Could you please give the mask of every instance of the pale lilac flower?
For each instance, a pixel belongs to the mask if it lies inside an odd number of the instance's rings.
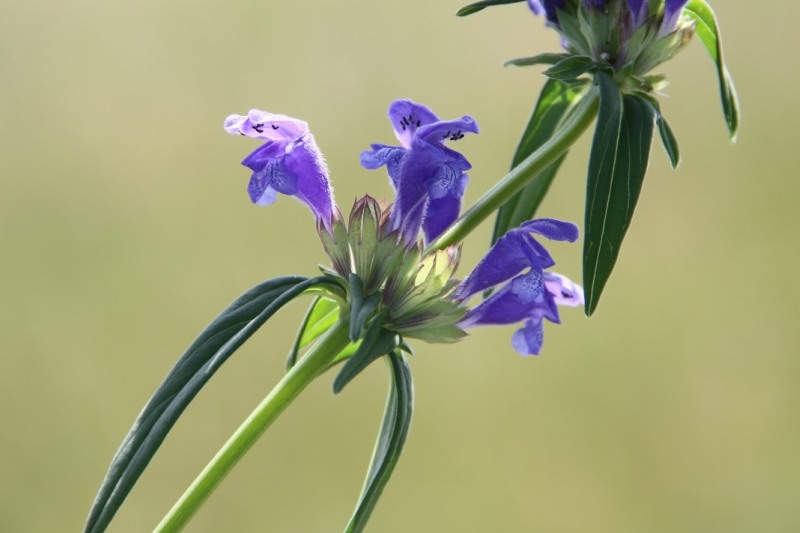
[[[278,193],[294,196],[306,204],[325,227],[330,227],[334,210],[333,194],[329,180],[326,165],[306,122],[283,115],[270,113],[253,109],[246,115],[231,115],[224,120],[224,127],[227,132],[267,141],[243,160],[242,164],[253,171],[248,187],[248,192],[253,203],[264,205],[273,203]]]

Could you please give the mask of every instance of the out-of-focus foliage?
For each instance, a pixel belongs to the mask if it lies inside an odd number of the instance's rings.
[[[3,461],[0,494],[0,531],[78,531],[117,445],[148,396],[199,329],[236,295],[263,279],[291,273],[315,276],[314,264],[325,260],[309,213],[285,197],[267,210],[250,205],[245,189],[249,173],[237,164],[248,150],[220,129],[226,114],[254,106],[307,118],[328,161],[341,204],[365,192],[381,198],[392,195],[384,177],[359,168],[358,153],[385,133],[385,105],[405,96],[428,103],[444,116],[473,115],[482,131],[459,146],[474,164],[466,205],[504,174],[544,79],[535,69],[502,68],[508,58],[558,50],[557,37],[515,8],[486,10],[480,17],[455,18],[463,2],[255,2],[193,3],[180,1],[35,3],[5,2],[0,23],[0,251],[0,415],[7,425],[0,442]],[[682,165],[674,173],[657,145],[611,290],[593,319],[564,311],[565,327],[549,329],[542,357],[522,359],[509,346],[510,329],[487,328],[455,346],[419,346],[411,361],[416,389],[416,415],[405,453],[369,525],[376,531],[774,531],[800,528],[800,427],[796,415],[800,397],[800,318],[796,309],[800,242],[794,204],[799,194],[794,71],[778,84],[764,81],[763,58],[800,45],[791,26],[800,9],[787,4],[780,18],[758,18],[731,3],[716,2],[728,58],[745,112],[737,146],[729,145],[720,118],[717,81],[698,42],[666,66],[671,82],[661,106],[681,144]],[[380,366],[333,398],[328,377],[315,385],[276,424],[202,509],[187,531],[325,531],[348,520],[384,406],[386,373]],[[151,529],[220,445],[279,378],[306,300],[281,315],[212,380],[176,427],[115,520],[114,531]],[[565,163],[538,214],[582,221],[588,136]],[[486,252],[492,227],[488,221],[463,250],[461,276]],[[563,273],[579,279],[580,249],[558,244],[551,249]]]

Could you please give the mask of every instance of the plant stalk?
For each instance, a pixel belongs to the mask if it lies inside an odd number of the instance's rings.
[[[331,362],[349,343],[347,321],[338,321],[281,380],[229,439],[155,528],[153,532],[168,533],[180,531],[188,522],[209,496],[270,425],[307,386],[328,367]]]
[[[440,250],[460,242],[482,222],[496,211],[541,172],[547,168],[567,151],[572,146],[595,119],[599,106],[599,93],[593,87],[577,106],[574,112],[563,125],[550,139],[514,168],[502,179],[497,183],[441,235],[427,246],[426,253],[436,250]]]

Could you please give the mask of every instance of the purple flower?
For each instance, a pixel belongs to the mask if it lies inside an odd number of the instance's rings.
[[[545,318],[555,323],[560,323],[557,305],[579,306],[584,302],[582,289],[567,278],[558,274],[543,271],[555,264],[547,250],[530,234],[535,233],[553,240],[573,242],[578,239],[578,228],[574,224],[552,219],[537,219],[525,223],[519,227],[511,230],[498,241],[470,274],[454,291],[455,300],[464,300],[481,291],[506,283],[483,302],[471,310],[458,324],[462,327],[496,324],[503,325],[524,321],[524,326],[512,336],[512,345],[522,355],[539,354],[543,340],[542,322]]]
[[[608,0],[583,0],[584,4],[589,8],[592,8],[596,10],[601,11],[606,7]]]
[[[368,169],[376,169],[385,165],[396,193],[396,199],[390,217],[390,229],[400,231],[406,243],[415,243],[422,228],[426,242],[430,242],[443,232],[458,216],[462,197],[468,181],[467,171],[472,167],[464,156],[444,145],[446,140],[455,141],[461,139],[465,133],[478,133],[477,123],[469,116],[449,121],[442,121],[427,107],[406,99],[394,101],[389,107],[388,116],[401,146],[391,146],[380,144],[372,144],[370,149],[361,153],[361,165]]]
[[[270,113],[253,109],[245,116],[233,114],[225,119],[224,128],[229,133],[242,135],[267,141],[243,160],[242,164],[253,171],[248,187],[248,192],[253,203],[267,205],[275,202],[278,192],[294,196],[308,205],[317,218],[325,227],[330,228],[334,210],[333,194],[329,181],[326,165],[306,122],[283,115]]]
[[[631,25],[634,30],[643,25],[646,20],[649,13],[649,6],[647,0],[627,0],[631,18]]]
[[[558,10],[566,8],[566,0],[528,0],[528,4],[531,10],[537,15],[544,13],[549,22],[556,25],[558,24]]]
[[[659,36],[664,36],[674,31],[677,25],[677,23],[682,11],[688,0],[665,0],[664,14],[659,32]]]

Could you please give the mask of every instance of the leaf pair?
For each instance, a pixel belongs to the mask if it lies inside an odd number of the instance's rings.
[[[109,470],[95,499],[84,529],[85,533],[98,533],[104,531],[179,417],[201,389],[229,357],[278,310],[305,291],[315,287],[339,288],[338,281],[326,276],[310,279],[303,277],[291,276],[272,279],[255,286],[238,298],[228,307],[202,332],[181,357],[144,407],[112,460]]]

